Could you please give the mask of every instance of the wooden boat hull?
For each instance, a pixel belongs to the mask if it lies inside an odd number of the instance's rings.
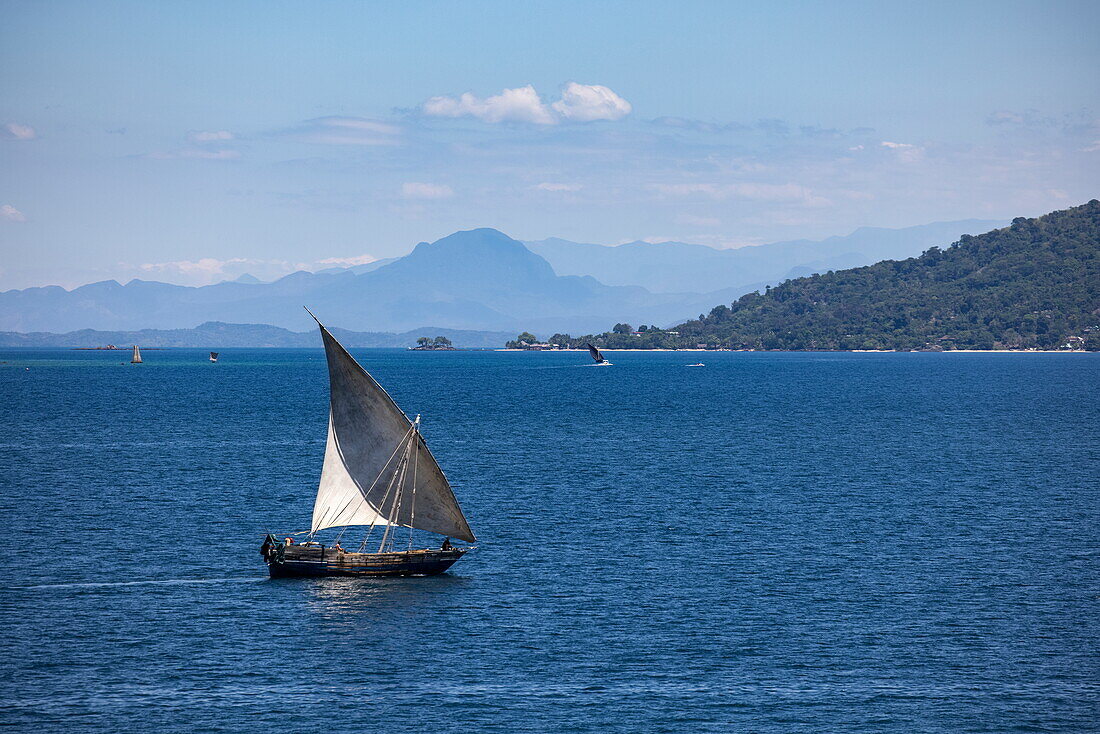
[[[359,577],[428,576],[443,573],[466,553],[466,549],[436,550],[419,550],[403,552],[371,553],[346,553],[336,552],[331,549],[313,548],[301,552],[288,547],[282,554],[272,554],[268,559],[269,574],[273,578],[312,577]]]

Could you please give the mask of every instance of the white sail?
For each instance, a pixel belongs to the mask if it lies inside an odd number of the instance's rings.
[[[311,531],[350,525],[386,525],[388,517],[395,525],[415,528],[472,542],[475,538],[444,475],[416,429],[381,386],[360,366],[326,328],[321,326],[328,364],[330,381],[330,416],[325,458],[314,508]]]
[[[142,359],[138,345],[134,345],[133,350],[132,358],[131,362],[136,364],[138,363],[142,363]]]

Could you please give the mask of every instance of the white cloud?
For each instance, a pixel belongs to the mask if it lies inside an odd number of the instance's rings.
[[[831,203],[828,199],[814,194],[809,188],[796,184],[740,183],[726,184],[696,183],[684,184],[655,184],[650,187],[661,194],[677,197],[704,197],[718,200],[725,199],[743,199],[757,201],[790,202],[813,207],[826,206]]]
[[[481,99],[470,93],[464,93],[458,98],[439,96],[430,99],[422,105],[424,113],[430,116],[445,117],[456,117],[471,116],[488,123],[511,122],[522,122],[547,125],[555,124],[556,120],[551,112],[542,101],[532,85],[503,90],[500,94]]]
[[[234,135],[228,131],[222,130],[220,131],[205,131],[190,133],[189,138],[191,141],[199,143],[214,142],[222,142],[234,139]]]
[[[508,122],[553,125],[563,121],[584,122],[598,120],[617,120],[629,114],[632,109],[630,103],[605,86],[580,84],[571,81],[565,87],[559,100],[547,106],[532,85],[502,90],[500,94],[484,98],[480,98],[470,93],[465,93],[458,97],[442,96],[433,97],[423,104],[422,110],[425,115],[437,117],[473,117],[487,123]]]
[[[1100,139],[1094,141],[1086,147],[1082,149],[1082,152],[1100,152]]]
[[[570,82],[566,86],[559,101],[553,103],[551,107],[564,119],[582,122],[598,120],[619,120],[632,112],[632,105],[607,87],[599,85],[586,85]]]
[[[6,204],[0,206],[0,219],[12,222],[26,222],[27,220],[26,216],[12,205]]]
[[[914,163],[920,160],[923,156],[924,151],[921,147],[911,144],[902,143],[887,141],[883,141],[879,144],[885,148],[896,151],[898,160],[904,163]]]
[[[853,146],[848,148],[849,151],[853,151],[854,152],[864,150],[864,145],[860,144],[860,145]]]
[[[378,258],[368,254],[348,257],[334,257],[322,259],[317,261],[318,264],[323,265],[345,267],[351,267],[375,262]]]
[[[544,182],[531,187],[537,190],[551,192],[575,192],[581,190],[584,186],[577,184],[556,183],[550,182]]]
[[[407,182],[402,185],[401,193],[404,198],[415,199],[439,199],[448,198],[454,195],[452,188],[448,185],[419,182]]]
[[[3,127],[6,133],[5,137],[17,140],[31,140],[37,137],[36,131],[33,127],[16,123],[8,123]]]

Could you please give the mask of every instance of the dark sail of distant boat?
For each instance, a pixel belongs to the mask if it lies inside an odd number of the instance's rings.
[[[212,362],[217,362],[219,356],[219,352],[210,352],[209,360]]]
[[[588,343],[587,347],[593,360],[597,365],[604,364],[610,364],[602,354],[599,349],[590,343]]]
[[[473,542],[474,536],[448,482],[420,433],[420,415],[411,421],[385,391],[318,320],[327,358],[330,393],[327,444],[309,532],[303,544],[269,534],[260,550],[272,576],[413,576],[441,574],[469,550],[451,545],[450,538]],[[440,548],[414,549],[412,529],[430,532],[447,537]],[[349,527],[369,528],[356,552],[344,551],[338,542]],[[341,528],[332,546],[319,545],[314,539],[320,531],[331,528]],[[399,528],[409,528],[408,542],[404,550],[394,548]],[[382,534],[375,551],[366,548],[376,527]]]

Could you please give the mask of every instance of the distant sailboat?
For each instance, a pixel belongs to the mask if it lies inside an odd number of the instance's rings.
[[[451,546],[451,537],[473,543],[474,536],[448,482],[420,433],[420,415],[411,422],[387,393],[318,320],[326,352],[330,385],[330,410],[326,450],[310,528],[305,544],[268,534],[260,550],[272,577],[305,576],[399,576],[432,575],[444,572],[470,549]],[[413,528],[446,536],[441,548],[413,549]],[[356,553],[344,551],[338,542],[349,527],[369,528]],[[319,530],[342,527],[330,548],[313,541]],[[398,528],[409,528],[406,550],[394,550]],[[364,552],[376,528],[382,535],[375,550]]]
[[[139,347],[135,344],[133,347],[133,353],[132,355],[131,364],[142,364],[142,359]]]
[[[591,356],[597,366],[611,366],[611,363],[604,357],[599,349],[588,342],[587,347]]]
[[[209,361],[213,363],[217,362],[219,356],[219,352],[210,352],[209,357]]]

